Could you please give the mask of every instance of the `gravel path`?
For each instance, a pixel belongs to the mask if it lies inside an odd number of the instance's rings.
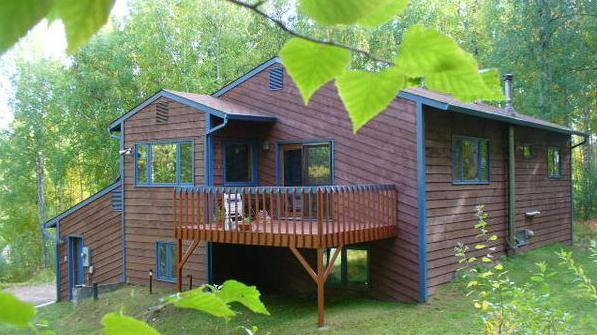
[[[6,291],[13,294],[21,300],[36,305],[36,306],[52,302],[56,300],[56,287],[54,283],[44,283],[42,284],[36,284],[12,287],[5,290]]]

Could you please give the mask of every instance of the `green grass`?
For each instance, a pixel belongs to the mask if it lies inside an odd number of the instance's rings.
[[[456,281],[440,289],[431,299],[429,303],[416,305],[375,301],[337,290],[331,290],[326,302],[327,330],[318,330],[316,326],[316,304],[314,296],[298,297],[264,296],[264,300],[272,315],[268,317],[254,314],[238,306],[239,315],[227,328],[224,322],[195,311],[179,309],[169,306],[157,313],[149,314],[147,309],[160,303],[159,299],[168,293],[163,291],[151,296],[147,294],[147,288],[130,286],[103,296],[96,302],[88,300],[76,307],[69,303],[54,304],[40,309],[38,320],[46,319],[49,323],[49,328],[57,330],[57,334],[101,334],[100,319],[106,313],[123,309],[125,314],[147,318],[149,323],[164,334],[224,334],[226,329],[232,329],[240,325],[256,325],[265,334],[360,334],[482,334],[482,322],[478,313],[472,306],[471,298],[465,296],[464,282]],[[536,262],[545,261],[560,274],[550,280],[554,302],[569,311],[575,318],[572,326],[575,334],[597,334],[597,322],[594,318],[595,306],[573,282],[573,276],[560,266],[554,252],[569,246],[553,245],[515,256],[506,261],[512,279],[520,283],[527,282]],[[580,246],[571,247],[580,264],[595,278],[597,270],[588,257],[588,251]],[[0,334],[29,334],[31,332],[0,327]]]

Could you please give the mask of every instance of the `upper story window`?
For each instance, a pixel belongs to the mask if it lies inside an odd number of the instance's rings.
[[[280,145],[280,158],[279,162],[281,183],[286,186],[303,186],[328,185],[333,183],[333,169],[332,142],[320,142],[318,143],[300,143],[284,144]]]
[[[238,143],[225,143],[224,148],[224,160],[225,166],[224,175],[226,184],[250,184],[256,182],[256,168],[255,163],[257,151],[253,142],[240,142]]]
[[[548,177],[557,178],[561,177],[561,169],[562,169],[560,148],[556,147],[547,147],[547,163]]]
[[[534,147],[530,144],[523,144],[520,148],[521,151],[524,159],[530,159],[534,157],[535,155]]]
[[[162,280],[168,281],[172,281],[176,280],[176,247],[174,242],[170,242],[158,241],[156,244],[156,258],[157,262],[156,266],[157,270],[157,279]]]
[[[483,184],[489,182],[489,143],[487,139],[461,136],[454,136],[452,145],[453,153],[453,183],[458,184]]]
[[[161,185],[166,186],[170,185],[189,184],[193,183],[194,160],[193,147],[193,143],[189,141],[187,142],[161,143],[148,143],[136,144],[135,149],[135,161],[136,185]]]

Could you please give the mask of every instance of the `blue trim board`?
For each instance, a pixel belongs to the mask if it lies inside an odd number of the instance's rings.
[[[124,181],[121,186],[122,207],[121,216],[121,237],[122,259],[122,273],[121,282],[126,284],[127,278],[127,263],[126,240],[126,209],[125,186]],[[125,176],[125,156],[120,154],[120,172],[121,180],[124,180]],[[120,145],[120,150],[124,150],[125,140],[125,127],[124,122],[121,126]]]
[[[425,117],[422,102],[417,101],[416,105],[417,163],[418,189],[418,205],[419,225],[418,229],[419,241],[418,239],[419,246],[418,251],[419,255],[419,278],[420,300],[425,303],[428,298],[428,289],[427,284],[428,280],[427,257],[427,237],[426,182],[426,156],[425,133]]]
[[[113,190],[119,186],[121,182],[120,177],[118,180],[96,193],[72,207],[60,214],[54,217],[43,224],[43,228],[54,228],[59,220],[60,220],[76,211],[82,207],[94,201]]]
[[[60,256],[60,247],[61,243],[60,236],[60,222],[58,219],[56,226],[56,235],[55,239],[56,257],[55,265],[56,283],[56,301],[59,302],[61,301],[61,297],[60,293],[61,289],[61,282],[60,261],[61,257]]]

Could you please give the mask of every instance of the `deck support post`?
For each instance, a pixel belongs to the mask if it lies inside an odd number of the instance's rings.
[[[186,263],[200,242],[198,240],[194,240],[191,245],[183,255],[183,239],[177,239],[177,255],[178,253],[177,262],[177,291],[182,293],[183,282],[182,284],[183,278],[183,268]]]
[[[323,259],[325,251],[325,248],[321,247],[317,248],[317,269],[315,272],[294,245],[289,247],[289,248],[305,269],[317,285],[318,316],[318,323],[319,327],[324,327],[325,323],[324,314],[324,291],[325,283],[332,271],[335,262],[338,256],[341,252],[343,248],[343,245],[339,245],[336,249],[331,258],[327,267],[324,267]]]

